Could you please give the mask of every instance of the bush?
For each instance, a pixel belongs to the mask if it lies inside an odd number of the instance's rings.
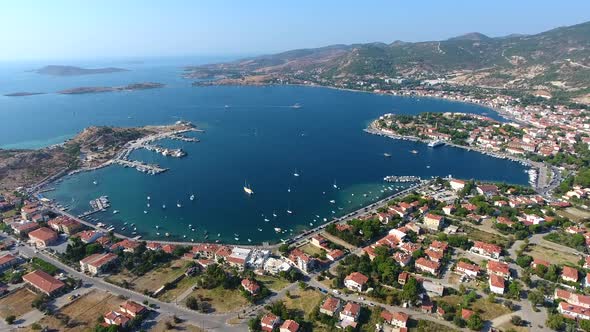
[[[10,315],[6,317],[5,320],[7,324],[12,325],[16,320],[16,316],[12,315]]]

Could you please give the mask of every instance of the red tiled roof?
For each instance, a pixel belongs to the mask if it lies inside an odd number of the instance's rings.
[[[329,296],[328,296],[321,306],[321,308],[328,311],[333,312],[337,309],[340,303],[340,300],[336,298]]]
[[[52,293],[57,290],[65,286],[65,284],[61,281],[56,279],[47,273],[41,270],[36,270],[23,276],[23,280],[31,284],[35,287],[41,290],[46,293]]]
[[[287,320],[281,325],[280,329],[285,329],[291,332],[295,332],[298,331],[299,327],[299,324],[296,322],[292,320]]]
[[[438,262],[431,261],[423,257],[421,257],[416,261],[415,265],[418,266],[427,267],[425,268],[437,270],[439,269],[440,265]]]
[[[361,273],[357,272],[353,272],[346,277],[345,280],[351,280],[360,285],[363,285],[368,282],[369,278]]]
[[[146,310],[146,307],[133,301],[126,301],[120,305],[120,308],[125,310],[125,311],[134,314],[132,315],[136,315]]]
[[[18,258],[10,253],[0,257],[0,266],[8,263],[17,259]]]
[[[495,274],[491,274],[489,280],[491,285],[495,287],[501,288],[503,289],[505,285],[504,282],[504,278],[503,278],[500,276]]]
[[[52,230],[46,227],[42,227],[40,228],[35,230],[29,233],[29,238],[45,242],[50,241],[57,239],[57,234]]]
[[[256,281],[249,279],[243,279],[241,282],[242,287],[251,293],[255,293],[259,291],[260,287],[256,282]]]
[[[505,263],[490,260],[487,264],[487,270],[495,273],[499,273],[505,275],[509,275],[509,265]]]
[[[562,270],[562,277],[563,277],[576,280],[578,279],[578,270],[574,268],[568,266],[564,266]]]
[[[476,248],[480,248],[484,250],[485,251],[492,253],[496,253],[500,254],[502,250],[502,248],[496,245],[487,243],[480,241],[475,241],[474,246]]]
[[[464,320],[468,320],[474,313],[474,311],[467,309],[462,308],[461,315]]]

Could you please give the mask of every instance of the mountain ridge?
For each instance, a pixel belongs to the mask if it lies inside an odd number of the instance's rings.
[[[186,68],[185,77],[201,79],[213,79],[219,84],[309,83],[336,86],[348,86],[351,82],[374,79],[379,77],[415,80],[428,80],[441,79],[448,85],[471,86],[532,92],[544,91],[550,95],[566,95],[570,98],[590,98],[590,21],[574,25],[561,27],[530,35],[515,34],[499,37],[489,37],[483,34],[474,32],[439,41],[376,43],[353,44],[349,45],[338,44],[317,48],[305,48],[248,58],[226,63],[211,64]]]

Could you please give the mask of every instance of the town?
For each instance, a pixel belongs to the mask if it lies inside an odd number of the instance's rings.
[[[124,329],[164,330],[174,326],[192,326],[203,329],[239,330],[249,326],[250,330],[284,331],[329,330],[334,327],[363,331],[404,331],[416,327],[438,331],[467,329],[480,330],[487,326],[507,330],[536,323],[535,330],[575,325],[585,328],[590,321],[584,291],[590,280],[590,256],[585,255],[590,235],[584,223],[589,214],[576,206],[589,190],[577,189],[557,200],[549,200],[527,187],[438,178],[424,183],[410,192],[302,237],[291,243],[266,247],[236,246],[208,243],[187,245],[120,238],[112,233],[90,227],[77,218],[63,214],[44,202],[18,192],[3,194],[0,199],[3,214],[0,262],[3,295],[0,299],[4,324],[14,324],[22,327],[59,329],[77,326],[98,330],[114,326]]]

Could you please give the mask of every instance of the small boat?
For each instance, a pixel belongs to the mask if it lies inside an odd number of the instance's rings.
[[[236,240],[234,241],[239,241],[239,238],[237,237],[233,238]]]
[[[220,237],[222,235],[219,233],[218,232],[217,237]]]
[[[269,222],[270,220],[266,218],[264,218],[265,223],[266,222]]]
[[[262,232],[262,229],[260,228],[257,229],[259,230],[257,231]]]
[[[274,211],[272,215],[274,216],[272,217],[275,217],[276,219],[277,215]]]
[[[392,155],[389,153],[383,153],[383,156],[387,158],[391,157]]]
[[[190,194],[192,195],[188,198],[192,201],[195,199],[195,195],[194,194]]]
[[[416,150],[411,150],[410,152],[413,154],[417,154],[419,152]]]
[[[432,166],[429,165],[427,165],[426,168],[428,169]]]
[[[164,203],[162,206],[162,209],[166,209],[166,205]]]
[[[335,200],[330,200],[329,202],[333,204],[337,203],[336,202]]]
[[[252,242],[252,240],[250,239],[246,239],[249,241],[247,242]]]
[[[294,213],[290,210],[287,210],[288,215],[289,214],[293,214]]]
[[[156,225],[155,228],[158,229],[159,229],[159,225]]]
[[[94,185],[97,185],[98,183],[95,179],[93,182]]]
[[[334,181],[333,188],[338,189],[338,185],[337,187],[336,181]]]
[[[181,202],[179,202],[176,204],[178,208],[181,208],[183,206],[179,203]]]
[[[158,232],[155,234],[158,236],[160,236],[160,233]]]
[[[147,196],[147,200],[151,200],[151,197],[149,196]]]
[[[150,203],[147,203],[146,205],[148,208],[151,207]]]
[[[165,234],[166,237],[169,237],[170,235],[167,231]]]
[[[246,182],[245,183],[243,189],[245,193],[249,195],[253,195],[254,193],[254,192],[249,185],[248,186]]]
[[[280,233],[282,231],[281,228],[276,227],[274,228],[275,232]]]
[[[125,231],[126,227],[123,227],[122,226],[121,231]]]
[[[120,212],[118,210],[114,210],[113,213],[114,214],[116,214]]]
[[[292,105],[291,108],[296,109],[302,108],[302,105],[298,103],[296,103]]]
[[[295,170],[295,173],[294,171],[293,176],[298,177],[301,175],[297,172],[297,170]]]
[[[290,186],[287,191],[290,192],[291,192]]]
[[[145,210],[143,211],[145,215],[146,214],[149,212]]]

